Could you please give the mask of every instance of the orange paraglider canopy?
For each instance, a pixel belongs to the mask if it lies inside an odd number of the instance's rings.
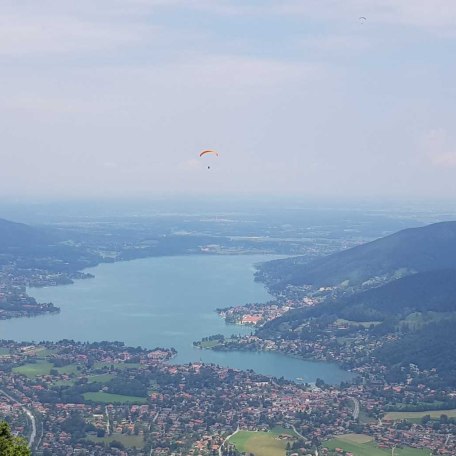
[[[199,155],[201,158],[203,155],[210,154],[216,154],[214,155],[219,156],[218,152],[217,151],[208,149],[209,150],[203,150]]]

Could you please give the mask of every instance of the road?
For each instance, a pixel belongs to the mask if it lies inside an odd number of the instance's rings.
[[[36,426],[36,421],[34,416],[33,413],[22,404],[3,390],[0,390],[0,393],[15,403],[20,405],[25,414],[27,415],[31,423],[32,429],[28,444],[31,449],[35,441],[37,433]]]
[[[159,412],[157,412],[152,421],[152,424],[155,423],[155,422],[157,419],[159,415]],[[151,448],[149,455],[150,456],[152,456],[153,450],[155,448]]]
[[[354,397],[350,397],[351,400],[354,404],[353,415],[353,417],[356,421],[359,417],[360,409],[360,403],[358,399]]]
[[[218,452],[219,452],[219,456],[222,456],[222,449],[226,442],[232,437],[237,434],[240,430],[239,425],[236,430],[230,435],[226,437],[219,449]]]
[[[110,421],[108,408],[109,407],[105,406],[105,413],[107,418],[106,431],[106,435],[109,436],[110,434]]]
[[[294,425],[291,425],[291,427],[293,430],[300,438],[305,440],[306,438],[300,433],[299,433]]]

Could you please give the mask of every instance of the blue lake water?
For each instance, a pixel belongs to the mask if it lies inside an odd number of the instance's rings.
[[[329,383],[335,383],[352,378],[351,374],[330,363],[304,361],[274,353],[232,352],[218,352],[197,349],[192,346],[192,342],[206,336],[220,333],[225,335],[250,333],[252,328],[228,325],[215,312],[216,308],[255,302],[267,302],[271,297],[264,287],[253,280],[254,264],[276,258],[267,255],[212,256],[191,256],[159,257],[110,264],[104,264],[85,270],[95,275],[95,279],[81,280],[71,285],[28,289],[29,293],[41,302],[52,302],[61,308],[61,314],[0,321],[0,338],[5,339],[33,341],[71,339],[82,341],[120,340],[131,346],[156,347],[173,347],[179,351],[174,363],[186,363],[200,360],[240,369],[252,369],[260,373],[293,379],[300,376],[309,383],[320,377]]]

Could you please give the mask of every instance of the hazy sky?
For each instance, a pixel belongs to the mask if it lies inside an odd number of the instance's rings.
[[[296,194],[302,196],[405,196],[456,197],[456,0],[0,0],[0,197],[97,197],[202,193]],[[221,157],[208,164],[197,156],[203,148],[217,148]]]

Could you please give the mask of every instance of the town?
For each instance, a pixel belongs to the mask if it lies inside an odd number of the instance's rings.
[[[407,384],[388,384],[379,365],[366,374],[359,368],[357,378],[353,383],[335,387],[318,380],[316,385],[306,385],[263,376],[250,372],[197,363],[174,365],[169,362],[176,353],[171,349],[158,348],[153,350],[126,347],[121,343],[79,343],[71,341],[62,341],[58,343],[30,344],[3,342],[0,349],[0,379],[2,399],[1,414],[7,418],[16,432],[29,436],[34,453],[45,455],[65,455],[75,450],[78,454],[159,455],[197,455],[228,454],[232,447],[224,439],[238,429],[263,432],[279,428],[284,435],[291,435],[290,451],[300,455],[312,454],[319,449],[323,454],[331,452],[324,444],[339,436],[363,434],[372,437],[380,448],[400,447],[427,448],[438,454],[456,454],[456,423],[453,410],[410,422],[395,419],[394,413],[387,411],[389,403],[410,404],[441,400],[454,401],[456,391],[436,392],[422,385],[413,386],[413,377],[422,374],[411,368]],[[363,376],[371,381],[362,381]]]

